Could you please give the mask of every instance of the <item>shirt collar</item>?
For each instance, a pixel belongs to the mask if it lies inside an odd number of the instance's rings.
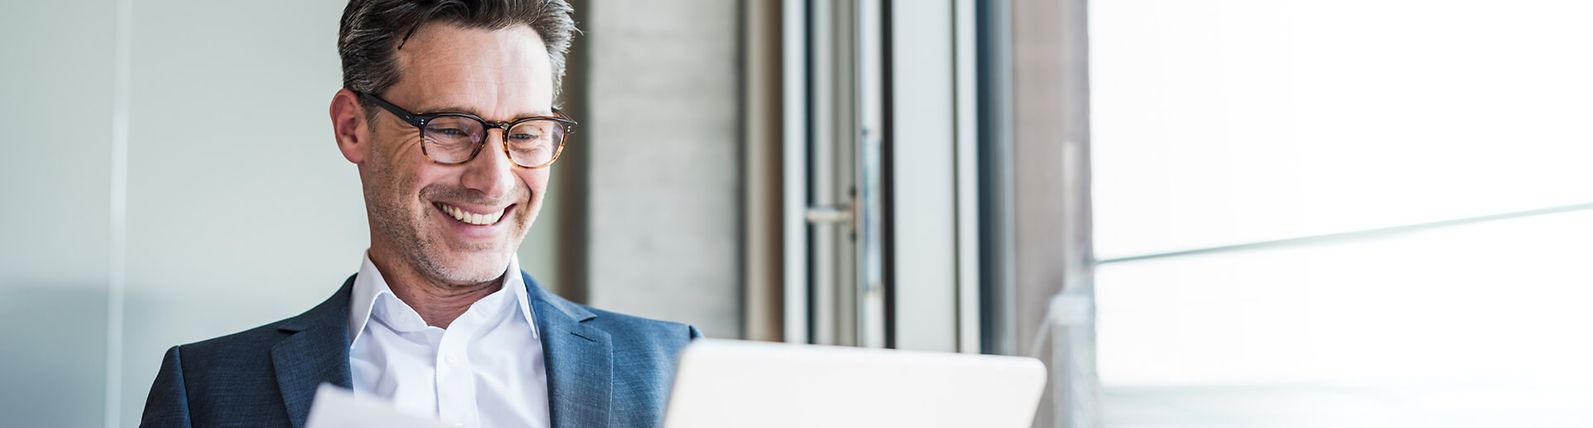
[[[400,304],[404,304],[393,293],[380,272],[366,253],[363,257],[362,263],[353,284],[350,305],[348,339],[351,347],[365,329],[376,303],[385,296]],[[525,282],[521,272],[517,253],[511,257],[505,273],[503,287],[509,290],[521,314],[531,328],[533,338],[539,338],[539,334],[533,314]]]
[[[540,334],[531,308],[527,285],[518,262],[518,254],[513,254],[510,259],[510,264],[504,276],[504,287],[511,291],[520,312],[530,327],[534,339],[539,339]]]

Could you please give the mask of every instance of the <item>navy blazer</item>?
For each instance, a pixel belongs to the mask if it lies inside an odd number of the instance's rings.
[[[336,294],[314,308],[298,316],[231,335],[168,349],[147,399],[141,426],[304,426],[316,387],[323,382],[351,389],[348,328],[350,294],[354,278],[350,277]],[[603,311],[576,304],[541,289],[529,276],[523,273],[543,347],[552,426],[558,428],[593,427],[652,427],[661,425],[665,402],[680,353],[690,340],[701,337],[695,327]]]

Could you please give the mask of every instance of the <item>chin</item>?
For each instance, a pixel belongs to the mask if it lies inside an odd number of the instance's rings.
[[[442,282],[458,285],[473,285],[498,279],[506,273],[511,255],[498,252],[467,252],[433,260],[436,275]]]

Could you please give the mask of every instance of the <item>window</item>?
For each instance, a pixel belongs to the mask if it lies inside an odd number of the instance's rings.
[[[1502,426],[1585,425],[1593,421],[1593,346],[1576,339],[1593,318],[1580,304],[1593,297],[1593,274],[1584,259],[1593,255],[1593,169],[1584,165],[1593,155],[1593,56],[1580,54],[1593,29],[1583,24],[1593,5],[1570,2],[1325,1],[1319,0],[1153,1],[1092,2],[1090,13],[1092,135],[1098,329],[1099,363],[1108,426],[1364,426],[1369,425]]]

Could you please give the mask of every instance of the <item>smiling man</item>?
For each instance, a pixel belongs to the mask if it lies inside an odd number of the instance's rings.
[[[567,427],[658,426],[680,349],[700,334],[689,326],[611,313],[574,304],[544,290],[519,269],[515,253],[544,203],[550,173],[576,123],[552,106],[574,28],[570,6],[562,0],[353,0],[343,14],[338,45],[346,86],[331,99],[330,114],[338,150],[360,173],[372,241],[359,269],[330,299],[303,314],[244,332],[169,349],[149,395],[142,422],[147,426],[303,426],[317,385],[329,383],[395,404],[400,410],[461,426]]]

